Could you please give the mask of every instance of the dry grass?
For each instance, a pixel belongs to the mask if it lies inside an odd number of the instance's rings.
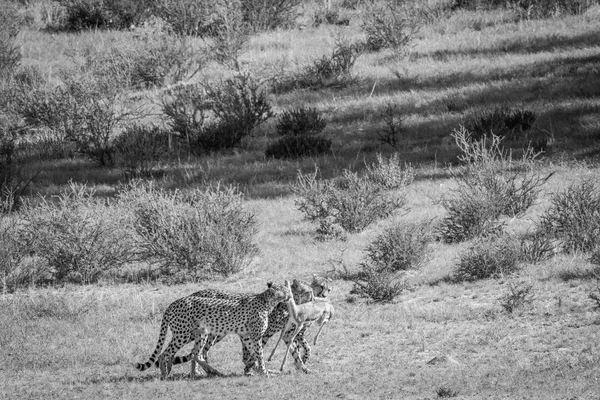
[[[537,287],[532,305],[507,315],[498,299],[506,294],[510,280],[488,280],[458,284],[439,283],[457,261],[461,246],[433,243],[431,259],[407,277],[411,288],[392,304],[378,305],[350,296],[351,282],[336,281],[332,299],[337,311],[308,364],[315,373],[306,376],[293,370],[270,378],[243,377],[239,340],[231,336],[211,352],[211,364],[228,374],[226,378],[188,380],[188,367],[176,367],[173,381],[160,382],[158,369],[139,374],[130,363],[147,359],[155,343],[162,313],[170,301],[199,289],[195,286],[89,286],[84,288],[40,289],[0,297],[0,356],[4,361],[1,393],[11,393],[10,398],[137,398],[141,397],[168,398],[198,393],[214,398],[245,398],[259,394],[265,398],[341,397],[346,398],[435,398],[440,386],[456,390],[465,398],[563,398],[568,396],[593,397],[600,388],[600,335],[597,328],[599,314],[587,296],[594,283],[584,272],[591,267],[584,257],[558,256],[546,262],[525,267],[520,274]],[[313,273],[326,274],[343,249],[343,263],[356,268],[368,243],[382,229],[383,222],[341,242],[318,242],[313,235],[313,227],[302,219],[291,198],[249,201],[247,207],[258,214],[261,258],[239,275],[204,285],[232,291],[260,291],[268,278],[280,282],[291,277],[307,278]],[[398,220],[415,221],[440,213],[432,198],[449,187],[448,179],[419,181],[408,188],[411,212]],[[600,172],[596,169],[560,169],[548,184],[556,187],[575,177]],[[526,222],[515,222],[512,231],[526,229]]]

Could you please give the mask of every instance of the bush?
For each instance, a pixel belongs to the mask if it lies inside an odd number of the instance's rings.
[[[163,110],[169,119],[172,128],[189,147],[191,151],[198,153],[235,147],[245,137],[251,134],[256,127],[272,116],[271,106],[268,102],[267,94],[260,83],[253,79],[249,73],[242,73],[216,84],[205,84],[200,87],[193,85],[179,86],[167,91],[168,98],[163,102]]]
[[[312,64],[307,65],[299,72],[277,84],[275,90],[280,91],[309,88],[312,89],[319,89],[332,87],[337,88],[343,88],[356,83],[358,79],[352,73],[353,66],[363,50],[363,45],[355,43],[353,44],[343,40],[338,40],[330,56],[326,55],[318,59],[314,60]]]
[[[301,2],[300,0],[245,0],[241,2],[242,14],[245,22],[251,27],[254,32],[270,30],[278,28],[288,28],[294,25],[296,14],[296,9]]]
[[[136,125],[132,125],[116,137],[113,144],[117,158],[117,164],[129,174],[138,177],[149,176],[156,167],[163,161],[167,159],[170,152],[169,145],[169,137],[170,133],[155,125],[148,126]]]
[[[471,140],[475,141],[479,141],[485,138],[490,138],[492,134],[503,139],[526,141],[526,134],[533,126],[536,120],[536,115],[533,111],[522,109],[513,109],[505,107],[498,107],[490,111],[481,112],[468,118],[464,125],[466,130],[471,132]]]
[[[0,215],[17,210],[22,206],[22,198],[30,184],[39,172],[30,160],[32,147],[24,137],[22,124],[14,115],[0,111]]]
[[[207,42],[212,51],[213,56],[216,61],[237,71],[240,71],[240,65],[238,61],[239,56],[246,46],[250,38],[251,28],[248,21],[244,20],[241,3],[237,0],[221,0],[222,4],[220,8],[219,18],[214,22],[211,31],[211,40]]]
[[[521,241],[521,252],[523,261],[533,264],[536,264],[550,259],[554,254],[554,247],[550,239],[547,235],[537,232],[530,238],[523,238]]]
[[[265,151],[265,156],[268,158],[294,158],[318,156],[329,153],[331,150],[331,140],[315,136],[297,136],[287,135],[277,140],[276,142],[269,145]]]
[[[241,195],[232,188],[209,188],[204,191],[196,189],[187,194],[178,191],[168,192],[156,188],[151,184],[133,182],[130,186],[124,189],[119,196],[120,203],[131,210],[133,227],[136,233],[137,246],[143,259],[148,262],[158,264],[161,274],[171,277],[180,275],[185,279],[199,280],[215,274],[226,276],[239,272],[246,267],[257,252],[257,248],[253,241],[256,230],[256,221],[254,215],[243,210]]]
[[[28,274],[25,265],[25,259],[31,248],[32,244],[30,238],[24,232],[22,224],[17,218],[11,218],[5,217],[0,219],[0,278],[2,281],[2,291],[5,295],[8,291],[13,291],[16,287],[36,282],[35,276]]]
[[[449,214],[440,225],[441,238],[448,243],[458,242],[480,236],[486,236],[500,231],[502,224],[497,221],[501,216],[516,217],[526,212],[536,199],[542,186],[552,174],[543,177],[531,172],[537,155],[530,147],[525,150],[520,160],[513,160],[512,154],[500,146],[501,139],[493,134],[489,142],[484,138],[479,141],[472,141],[469,132],[463,128],[454,132],[453,136],[462,152],[459,159],[466,164],[465,169],[455,174],[458,186],[450,195],[441,201]]]
[[[467,249],[461,256],[458,264],[453,272],[453,280],[457,282],[466,281],[473,281],[483,279],[493,278],[511,274],[517,270],[520,257],[519,247],[515,242],[506,237],[492,237],[486,240],[479,240]]]
[[[515,280],[510,280],[508,283],[508,292],[503,296],[499,298],[500,305],[506,312],[511,313],[515,311],[516,309],[521,308],[532,303],[534,299],[533,284],[527,282]]]
[[[162,86],[167,83],[174,83],[192,76],[202,67],[204,61],[198,57],[189,40],[170,33],[168,28],[162,20],[155,18],[147,20],[141,27],[136,27],[132,37],[101,50],[91,47],[84,51],[85,64],[83,70],[103,81],[110,81],[122,87],[143,88]]]
[[[378,153],[376,157],[376,162],[366,166],[366,176],[374,183],[388,190],[394,190],[401,189],[409,185],[413,182],[415,174],[414,168],[409,164],[405,164],[404,168],[400,164],[398,153],[394,153],[387,159],[383,157],[381,153]]]
[[[112,166],[114,162],[112,141],[113,135],[119,126],[131,116],[128,110],[119,105],[119,100],[121,95],[120,88],[107,85],[99,80],[84,78],[71,78],[64,86],[50,90],[22,87],[18,92],[15,112],[23,118],[28,128],[47,128],[55,132],[64,139],[74,142],[78,151],[97,163],[101,166]]]
[[[106,200],[93,197],[95,192],[84,185],[78,185],[71,182],[68,189],[60,193],[57,204],[41,197],[39,206],[29,204],[23,209],[22,216],[26,224],[26,234],[33,238],[33,247],[35,254],[45,260],[52,269],[52,280],[56,283],[72,282],[82,284],[93,283],[112,270],[117,269],[134,259],[130,232],[125,229],[124,218],[115,212],[112,207],[106,207]]]
[[[405,271],[411,269],[417,269],[422,265],[426,258],[426,253],[427,247],[431,239],[427,225],[409,223],[407,224],[397,224],[387,229],[373,240],[366,249],[366,258],[363,264],[368,266],[371,269],[378,272],[388,271],[392,272]]]
[[[212,2],[201,0],[153,0],[151,4],[151,13],[156,16],[166,21],[172,28],[174,33],[179,35],[202,36],[209,35],[213,26],[216,17],[216,9]]]
[[[584,180],[583,182],[569,186],[565,191],[553,194],[550,199],[551,207],[545,211],[540,220],[540,231],[550,235],[561,241],[563,250],[569,253],[578,251],[591,252],[600,244],[600,192],[592,180]]]
[[[396,210],[404,205],[406,201],[404,195],[391,193],[374,184],[368,179],[361,177],[357,174],[348,170],[344,170],[342,178],[336,182],[330,181],[321,181],[317,179],[318,170],[313,174],[304,175],[299,171],[297,184],[293,188],[294,192],[300,197],[296,202],[296,206],[304,214],[306,219],[319,222],[319,231],[326,236],[330,234],[336,234],[338,227],[349,233],[359,232],[375,221],[389,216]]]
[[[5,79],[14,73],[21,61],[21,55],[19,46],[15,42],[16,37],[20,31],[21,21],[18,15],[18,11],[14,4],[4,0],[0,1],[0,80]]]
[[[277,132],[282,136],[289,135],[295,136],[310,135],[315,135],[320,133],[326,127],[327,123],[320,113],[316,108],[302,106],[290,110],[286,110],[279,115],[276,125]]]
[[[284,111],[279,117],[276,126],[278,133],[283,136],[279,140],[268,147],[265,152],[266,157],[283,158],[294,158],[308,156],[315,156],[328,153],[331,147],[331,141],[327,139],[315,136],[322,131],[326,126],[326,122],[317,109],[308,107],[300,107],[288,111]]]
[[[363,264],[362,269],[354,280],[354,286],[350,293],[354,293],[368,297],[375,302],[388,302],[392,301],[408,287],[406,281],[396,274],[388,271],[377,271]]]
[[[366,39],[365,46],[367,50],[375,52],[384,49],[389,48],[393,50],[397,53],[406,49],[413,35],[416,31],[416,27],[405,15],[401,7],[401,2],[379,2],[373,4],[363,15],[362,29],[366,32]]]
[[[63,26],[57,28],[62,30],[77,31],[91,29],[126,29],[138,22],[142,14],[148,6],[148,2],[133,0],[59,0],[59,2],[65,9],[66,14]]]
[[[400,137],[404,132],[402,125],[404,119],[398,115],[397,105],[390,103],[383,110],[380,115],[386,127],[383,131],[379,133],[379,142],[390,145],[393,149],[398,149],[400,142]]]

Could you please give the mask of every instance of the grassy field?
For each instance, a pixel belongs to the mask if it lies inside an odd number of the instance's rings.
[[[259,255],[245,271],[228,278],[197,284],[109,284],[23,289],[0,297],[0,399],[201,398],[245,399],[249,398],[430,399],[448,397],[467,399],[597,399],[600,394],[600,312],[588,295],[597,292],[597,271],[586,254],[558,254],[541,264],[524,264],[516,275],[467,283],[445,282],[469,242],[457,244],[429,243],[427,262],[419,269],[406,274],[409,287],[392,303],[377,304],[351,294],[352,282],[337,279],[331,297],[337,313],[324,329],[309,361],[310,375],[300,374],[289,361],[283,375],[244,377],[239,339],[230,336],[210,352],[211,365],[227,374],[224,378],[188,379],[189,365],[174,367],[171,380],[161,381],[158,369],[136,372],[131,363],[147,361],[156,343],[162,312],[172,301],[204,287],[240,292],[260,292],[269,279],[280,283],[293,277],[309,279],[312,273],[334,276],[344,266],[354,271],[363,259],[365,247],[387,226],[442,218],[445,212],[438,200],[456,185],[447,168],[459,152],[445,140],[464,118],[481,109],[503,105],[532,109],[538,116],[536,128],[550,137],[550,146],[537,167],[541,175],[554,172],[534,206],[521,218],[506,219],[506,231],[519,236],[532,228],[549,204],[551,195],[582,179],[600,177],[600,9],[585,14],[541,20],[521,20],[509,11],[457,12],[449,18],[421,27],[407,56],[399,61],[386,52],[361,55],[355,67],[360,83],[345,89],[305,90],[271,96],[276,111],[304,103],[318,108],[329,120],[324,134],[333,141],[333,155],[294,161],[265,160],[264,146],[275,137],[272,120],[233,152],[181,161],[156,180],[166,188],[196,187],[210,180],[238,184],[246,196],[244,207],[257,215]],[[416,166],[416,181],[407,188],[408,212],[395,215],[343,240],[317,241],[314,224],[304,221],[289,187],[299,170],[312,171],[317,164],[326,178],[339,175],[344,168],[360,170],[380,152],[390,154],[392,150],[377,141],[381,111],[390,101],[398,105],[406,121],[399,158]],[[260,70],[282,64],[289,70],[331,50],[335,36],[360,37],[359,21],[353,18],[349,27],[330,26],[266,33],[254,37],[240,59],[248,66]],[[102,46],[125,33],[114,32],[52,33],[27,28],[19,36],[24,65],[39,65],[50,77],[71,61],[70,49],[94,45]],[[98,195],[111,197],[124,176],[119,170],[99,167],[78,158],[45,163],[29,194],[57,194],[72,179],[96,187]],[[509,314],[503,309],[501,298],[519,281],[532,285],[533,302]],[[269,368],[276,371],[284,354],[281,346]],[[160,97],[158,89],[139,93],[147,101]],[[209,65],[206,74],[219,74],[217,66]],[[276,341],[271,339],[264,352],[269,354]]]

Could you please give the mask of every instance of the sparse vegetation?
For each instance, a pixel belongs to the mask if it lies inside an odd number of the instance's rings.
[[[500,304],[507,313],[512,313],[516,310],[525,306],[530,305],[533,301],[535,296],[532,283],[521,280],[509,280],[507,284],[507,293],[501,297],[499,299]]]
[[[160,274],[178,281],[199,281],[215,274],[228,276],[244,269],[251,261],[257,250],[254,240],[256,225],[254,214],[242,210],[241,197],[234,188],[209,188],[205,191],[195,190],[185,194],[178,191],[168,192],[142,182],[133,182],[130,186],[121,192],[119,196],[120,203],[130,210],[132,216],[131,224],[136,234],[136,245],[142,258],[159,267]]]
[[[367,50],[376,52],[385,49],[391,49],[397,54],[407,50],[408,45],[417,30],[416,26],[404,13],[402,2],[373,2],[366,13],[363,14],[362,28],[366,34],[365,46]]]
[[[457,282],[472,281],[483,279],[494,278],[511,274],[517,270],[519,266],[520,256],[519,248],[515,241],[508,237],[505,236],[501,237],[493,237],[486,239],[477,241],[466,250],[460,257],[458,264],[453,272],[452,279]]]
[[[593,180],[585,180],[579,183],[570,185],[566,190],[552,195],[551,205],[541,217],[540,226],[541,231],[554,236],[562,242],[562,249],[567,252],[575,252],[580,251],[589,252],[595,249],[600,240],[600,193]]]
[[[409,164],[401,165],[398,153],[394,153],[388,158],[386,158],[379,152],[376,157],[376,161],[370,165],[366,165],[366,175],[371,181],[386,189],[395,190],[404,188],[413,182],[415,175],[415,169]]]
[[[328,153],[331,147],[331,140],[316,136],[325,128],[326,122],[317,109],[308,107],[300,107],[290,110],[285,110],[278,118],[276,128],[281,137],[275,142],[268,146],[265,152],[266,157],[283,158],[295,158],[307,156],[315,156]]]
[[[24,229],[27,237],[32,238],[32,249],[35,255],[46,261],[51,268],[51,281],[58,283],[70,282],[84,284],[95,283],[105,274],[118,269],[134,259],[135,254],[132,250],[132,241],[123,219],[114,208],[106,207],[104,200],[94,197],[94,192],[83,185],[71,183],[69,189],[64,191],[59,195],[57,204],[42,197],[38,205],[29,205],[23,210],[22,217],[26,222]]]
[[[365,250],[366,254],[364,264],[368,265],[370,270],[377,272],[381,272],[388,271],[393,272],[404,271],[412,269],[417,269],[423,264],[426,259],[428,245],[431,240],[431,235],[427,224],[400,223],[392,226],[386,229],[372,241]]]
[[[267,94],[262,85],[247,72],[243,72],[218,83],[206,83],[202,85],[189,85],[177,86],[167,91],[167,96],[163,103],[163,110],[169,120],[172,129],[192,153],[200,154],[235,147],[245,137],[251,134],[254,129],[272,116],[272,110],[267,98]]]
[[[478,141],[472,141],[470,133],[466,129],[454,130],[453,136],[463,154],[458,158],[465,163],[465,169],[455,174],[458,185],[450,197],[442,198],[442,204],[448,212],[448,216],[444,218],[440,226],[440,233],[443,240],[449,243],[462,241],[477,237],[482,237],[497,233],[501,230],[503,222],[498,219],[502,216],[517,217],[525,213],[533,204],[539,193],[541,186],[553,175],[541,176],[533,171],[534,162],[538,155],[529,147],[524,150],[521,160],[514,161],[511,152],[501,146],[501,138],[492,134],[490,142],[484,138]]]
[[[298,180],[294,189],[299,198],[295,203],[307,220],[319,222],[319,232],[324,235],[333,234],[340,228],[349,233],[360,232],[372,223],[379,219],[385,218],[404,205],[406,200],[403,194],[392,193],[385,190],[380,186],[372,183],[369,179],[360,176],[356,173],[345,169],[341,180],[335,181],[325,181],[317,178],[318,169],[312,174],[306,174],[298,173]]]

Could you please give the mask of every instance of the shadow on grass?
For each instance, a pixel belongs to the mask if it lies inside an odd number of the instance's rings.
[[[600,279],[600,266],[589,269],[577,269],[566,271],[562,271],[558,274],[558,278],[564,281],[581,280],[593,280]]]
[[[572,36],[562,35],[555,35],[540,37],[536,36],[526,37],[521,36],[500,41],[492,46],[485,48],[466,48],[455,50],[435,50],[428,52],[415,52],[411,57],[415,59],[430,57],[439,60],[445,60],[451,57],[472,56],[479,56],[488,57],[494,55],[509,53],[520,54],[526,54],[544,52],[553,52],[561,50],[583,48],[598,45],[598,37],[600,37],[600,29],[592,32],[588,32]]]
[[[160,382],[162,380],[159,372],[148,372],[150,373],[138,376],[127,375],[123,376],[97,376],[85,378],[80,382],[83,384],[93,385],[107,383],[131,383]],[[196,378],[192,379],[188,373],[172,373],[166,381],[190,381],[211,379],[209,380],[217,379],[246,378],[253,377],[251,376],[237,373],[225,374],[221,376],[212,376],[202,375]]]

